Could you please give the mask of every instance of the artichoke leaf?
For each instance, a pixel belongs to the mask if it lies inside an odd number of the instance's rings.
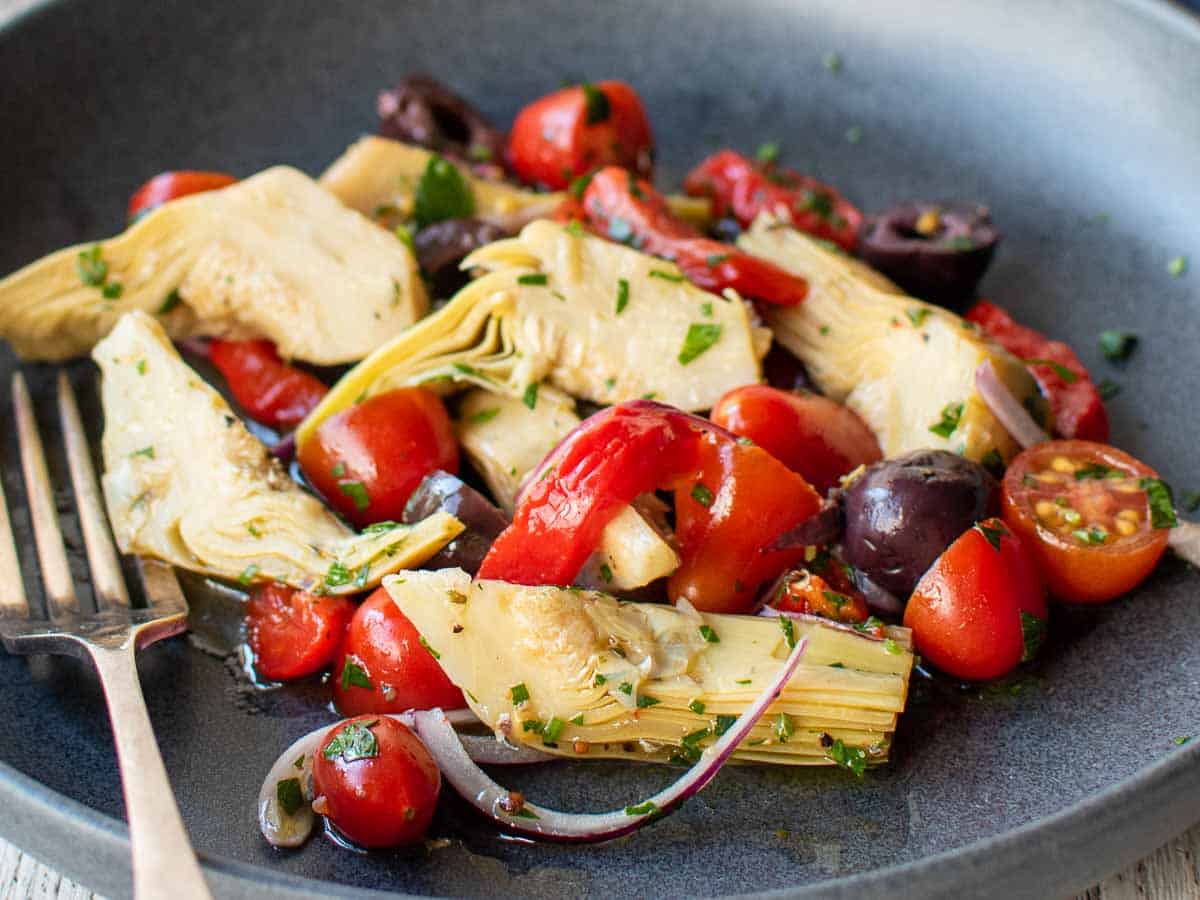
[[[301,589],[340,593],[358,592],[375,586],[385,574],[423,563],[463,529],[461,522],[443,512],[410,526],[385,526],[357,535],[319,501],[295,484],[232,412],[222,397],[182,362],[159,322],[143,312],[125,314],[92,354],[102,371],[102,399],[106,424],[102,444],[104,467],[102,483],[114,535],[122,551],[157,558],[182,568],[246,584],[273,579]]]
[[[66,247],[0,280],[0,333],[24,359],[61,360],[87,354],[124,314],[136,310],[158,315],[173,339],[194,336],[270,338],[283,356],[322,365],[354,363],[425,314],[429,304],[413,255],[402,242],[338,202],[302,172],[281,165],[226,188],[181,198],[146,214],[122,234],[94,244]]]
[[[776,620],[754,616],[708,615],[659,604],[624,603],[602,593],[552,587],[527,587],[496,581],[474,581],[461,570],[409,573],[384,579],[385,589],[434,650],[445,673],[462,689],[476,715],[501,735],[560,755],[660,759],[694,752],[713,739],[723,717],[738,715],[758,696],[781,666],[789,650],[788,635]],[[807,637],[810,645],[803,664],[738,753],[740,758],[796,765],[831,764],[824,746],[829,737],[866,750],[870,763],[885,760],[898,716],[904,708],[913,661],[910,631],[888,628],[888,640],[873,640],[848,628],[814,620],[789,620],[795,638]]]
[[[320,176],[320,184],[348,206],[370,217],[408,219],[412,217],[416,187],[434,154],[427,149],[379,136],[365,136],[353,144]],[[460,164],[457,169],[473,195],[476,217],[514,232],[534,219],[548,217],[571,195],[566,192],[535,192],[504,183],[478,178]],[[666,201],[675,215],[701,228],[707,227],[711,217],[711,206],[708,199],[674,195]]]
[[[907,296],[876,271],[763,214],[738,238],[738,246],[809,280],[809,293],[804,303],[795,307],[772,307],[763,311],[777,341],[802,360],[821,392],[856,411],[874,431],[887,458],[925,447],[947,449],[979,462],[996,453],[1008,462],[1021,449],[987,407],[975,386],[975,371],[989,359],[1002,382],[1022,403],[1043,405],[1035,382],[1022,362],[984,338],[974,326],[947,310]]]
[[[686,410],[708,409],[730,388],[761,380],[760,348],[745,305],[739,300],[709,294],[682,280],[669,263],[543,219],[526,226],[518,237],[483,246],[463,262],[464,268],[483,268],[487,273],[466,285],[446,306],[401,334],[347,373],[299,428],[296,436],[302,444],[322,420],[364,397],[405,385],[422,384],[449,393],[471,384],[519,399],[531,385],[545,381],[567,394],[606,404],[648,396]],[[679,362],[688,335],[699,326],[713,339],[695,357]],[[617,312],[621,281],[628,285],[627,303]]]

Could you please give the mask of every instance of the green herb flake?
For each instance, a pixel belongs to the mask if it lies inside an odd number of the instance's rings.
[[[1139,485],[1146,493],[1151,516],[1151,525],[1156,529],[1177,527],[1178,521],[1175,512],[1171,488],[1162,479],[1152,478],[1143,478],[1139,480]]]
[[[902,647],[892,638],[885,638],[883,642],[884,651],[892,655],[900,655],[904,652]]]
[[[1117,469],[1098,463],[1090,462],[1075,471],[1074,476],[1076,481],[1111,479],[1119,479],[1125,477],[1125,473]]]
[[[108,273],[108,264],[103,260],[101,245],[97,243],[88,249],[78,253],[76,265],[78,274],[82,282],[86,285],[96,287],[104,286]]]
[[[1023,610],[1020,614],[1020,620],[1023,643],[1022,662],[1028,662],[1036,656],[1044,640],[1046,631],[1046,625],[1045,621]]]
[[[943,407],[940,421],[929,428],[930,432],[945,438],[949,438],[959,426],[965,405],[961,402],[952,402]]]
[[[929,309],[922,307],[914,307],[906,310],[906,314],[909,319],[915,328],[920,328],[930,313]]]
[[[990,525],[984,522],[979,522],[973,528],[980,533],[995,550],[999,552],[1001,549],[1001,540],[1008,533],[1006,529],[997,522],[995,525]]]
[[[1127,360],[1134,350],[1138,342],[1138,338],[1134,333],[1113,329],[1102,331],[1098,341],[1101,352],[1109,359],[1115,361]]]
[[[823,65],[825,69],[831,73],[836,74],[842,70],[843,66],[842,57],[836,52],[828,52],[823,59]]]
[[[1098,393],[1103,401],[1111,400],[1119,394],[1121,389],[1120,385],[1108,378],[1104,378],[1097,384]]]
[[[276,798],[278,807],[288,816],[293,816],[304,804],[303,794],[299,778],[291,777],[277,782],[276,789]]]
[[[1200,508],[1200,491],[1186,491],[1181,494],[1180,504],[1182,508],[1189,512],[1194,512]]]
[[[856,145],[862,141],[864,131],[861,125],[854,124],[847,128],[844,135],[846,142],[852,145]]]
[[[657,278],[674,283],[680,283],[685,280],[683,275],[670,272],[665,270],[657,269],[653,269],[648,273],[650,277]]]
[[[867,755],[863,749],[847,745],[840,739],[835,739],[826,749],[826,756],[839,767],[846,769],[861,778],[865,772]]]
[[[260,530],[252,523],[247,523],[247,529],[248,533],[253,537],[257,538],[261,538],[262,534]]]
[[[712,505],[714,498],[713,492],[701,482],[697,482],[693,487],[690,493],[691,498],[703,507],[708,508]]]
[[[824,590],[822,594],[825,600],[832,605],[835,609],[839,610],[847,604],[851,600],[846,595],[833,591]]]
[[[535,719],[528,719],[521,722],[522,731],[527,733],[530,732],[540,734],[544,732],[545,724],[541,720]]]
[[[752,679],[746,678],[748,679],[741,679],[735,680],[735,684],[742,685],[749,685],[752,683]]]
[[[492,407],[478,412],[470,416],[468,420],[470,423],[480,425],[485,424],[495,418],[500,412],[500,408]]]
[[[141,457],[153,460],[155,457],[155,450],[153,446],[148,446],[130,453],[130,457]]]
[[[1078,380],[1078,376],[1063,365],[1053,360],[1041,358],[1024,359],[1023,362],[1028,366],[1043,366],[1050,367],[1061,380],[1066,384],[1073,384]]]
[[[368,722],[350,722],[340,729],[329,742],[322,752],[326,759],[333,760],[339,757],[345,762],[377,757],[379,753],[378,741],[370,728],[377,724],[378,720]]]
[[[1188,271],[1189,262],[1187,257],[1182,255],[1173,258],[1168,262],[1167,269],[1168,273],[1174,277],[1181,277]]]
[[[341,686],[344,691],[353,686],[368,690],[374,690],[374,685],[365,669],[360,666],[349,657],[346,657],[341,674]]]
[[[338,481],[338,487],[341,492],[352,501],[356,509],[360,512],[367,510],[370,505],[370,498],[365,486],[361,481]]]
[[[621,682],[618,687],[618,690],[627,695],[632,695],[633,687],[630,682]]]
[[[769,141],[760,145],[756,152],[755,157],[759,162],[769,164],[777,162],[781,153],[781,144],[777,141]]]
[[[628,304],[629,300],[629,284],[628,280],[624,278],[618,278],[615,311],[618,316],[624,311]]]
[[[250,564],[240,573],[237,580],[242,586],[248,586],[253,580],[260,570],[258,565],[254,564]]]
[[[781,614],[778,618],[778,622],[780,629],[790,650],[795,648],[797,642],[794,623],[790,617]]]
[[[114,300],[120,298],[123,293],[123,284],[120,282],[109,282],[104,284],[101,290],[101,294],[105,299]]]
[[[1072,532],[1072,536],[1085,545],[1104,545],[1108,535],[1104,529],[1098,526],[1092,526],[1091,528],[1085,529],[1078,529]]]
[[[692,362],[717,343],[721,336],[722,326],[718,324],[693,323],[689,325],[682,347],[678,355],[678,362],[682,365],[686,365]]]
[[[638,696],[636,704],[638,708],[649,708],[659,704],[661,702],[659,699],[649,695],[643,694]]]
[[[607,681],[607,676],[600,674],[596,674],[594,680],[594,686],[599,687],[604,685]]]
[[[592,125],[606,121],[610,116],[611,111],[609,99],[603,91],[589,83],[581,85],[585,100],[585,124]]]
[[[517,277],[517,283],[521,285],[544,286],[548,284],[548,276],[544,273],[525,273]]]
[[[693,700],[688,703],[688,708],[690,710],[698,715],[702,715],[704,713],[706,706],[701,700]]]
[[[829,335],[831,330],[830,325],[822,325],[818,328],[820,335],[825,336]]]
[[[657,811],[657,806],[651,801],[647,801],[641,804],[628,806],[624,809],[625,814],[631,816],[639,816],[652,814]]]
[[[566,723],[560,718],[556,717],[551,718],[546,724],[542,731],[543,743],[555,743],[561,735]]]
[[[735,724],[737,717],[732,715],[720,714],[716,716],[713,728],[714,735],[718,737],[722,736]]]
[[[418,229],[444,220],[470,217],[475,211],[474,197],[469,186],[455,166],[435,153],[430,159],[416,186],[414,197],[413,215]]]
[[[997,449],[993,447],[981,458],[980,464],[992,474],[998,478],[1002,476],[1005,470],[1005,465],[1002,457]]]
[[[606,584],[610,584],[613,580],[614,576],[611,567],[606,563],[601,563],[599,567],[599,573],[600,577]]]
[[[411,230],[403,224],[398,224],[393,230],[394,235],[401,241],[413,256],[416,256],[415,242]],[[398,305],[400,293],[400,283],[393,277],[393,305]]]
[[[440,660],[441,654],[436,649],[431,646],[425,637],[422,634],[419,638],[419,644],[436,660]]]
[[[791,717],[784,713],[780,713],[773,725],[772,730],[777,739],[780,743],[786,743],[790,737],[794,734],[794,726]]]
[[[159,315],[165,315],[171,312],[183,302],[177,288],[169,292],[156,312]]]
[[[528,385],[525,389],[522,396],[522,401],[525,406],[531,410],[536,409],[538,397],[539,384],[535,382]]]
[[[719,643],[720,639],[716,631],[706,624],[699,626],[699,632],[704,641],[711,643]]]
[[[568,188],[569,192],[578,200],[582,199],[594,175],[594,172],[589,172],[573,179]]]
[[[477,143],[472,143],[468,148],[467,154],[469,159],[475,162],[489,162],[493,160],[494,156],[492,149],[485,145]]]
[[[386,532],[400,527],[400,523],[389,520],[385,520],[379,522],[373,523],[362,530],[361,534],[377,534]]]
[[[340,561],[335,561],[330,566],[325,577],[325,585],[328,587],[339,587],[350,583],[352,576],[349,570]]]
[[[527,686],[522,682],[515,685],[510,688],[510,694],[511,700],[514,706],[518,706],[528,702],[530,695]]]
[[[1182,746],[1187,744],[1191,740],[1190,736],[1178,736],[1173,739],[1173,743],[1178,746]]]
[[[582,726],[584,723],[584,714],[581,712],[576,715],[569,720],[571,724],[578,726]]]

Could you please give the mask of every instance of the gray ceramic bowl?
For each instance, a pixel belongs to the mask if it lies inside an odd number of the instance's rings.
[[[1198,488],[1200,270],[1173,279],[1167,260],[1190,251],[1199,269],[1200,26],[1165,3],[1095,0],[900,3],[866,0],[563,4],[548,2],[236,2],[149,4],[112,0],[49,4],[0,34],[1,271],[6,272],[59,246],[116,231],[129,193],[148,175],[168,167],[226,169],[241,176],[282,160],[316,173],[372,122],[374,92],[410,70],[432,71],[477,100],[498,122],[566,77],[625,77],[638,87],[652,115],[667,184],[709,149],[781,140],[787,161],[833,182],[868,210],[910,197],[964,197],[988,202],[1007,237],[982,290],[1030,323],[1071,341],[1094,371],[1123,385],[1111,408],[1115,440],[1182,488]],[[280,747],[328,716],[294,694],[247,695],[224,661],[179,638],[142,655],[142,676],[154,723],[187,823],[222,895],[385,889],[419,894],[669,896],[775,891],[788,896],[1049,896],[1067,893],[1149,851],[1200,815],[1200,741],[1177,748],[1174,737],[1200,733],[1200,576],[1171,559],[1136,595],[1096,611],[1057,611],[1053,643],[1035,668],[999,688],[969,691],[918,685],[898,736],[895,763],[858,783],[843,773],[732,768],[679,814],[612,846],[567,849],[506,842],[455,798],[444,801],[432,831],[451,843],[433,853],[353,855],[319,838],[297,853],[274,853],[257,836],[253,805],[260,778]],[[130,890],[119,787],[103,708],[92,673],[71,660],[0,658],[0,832],[106,895]],[[675,776],[669,769],[597,764],[535,768],[508,776],[538,801],[575,808],[622,803]],[[1099,357],[1095,336],[1109,326],[1137,331],[1143,343],[1120,371]],[[10,428],[0,438],[5,490],[20,499]],[[43,400],[51,372],[32,369]],[[844,61],[836,74],[822,65],[831,51]],[[1,356],[0,379],[7,383],[12,360]]]

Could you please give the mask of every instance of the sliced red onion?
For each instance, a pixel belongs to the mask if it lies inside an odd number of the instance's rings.
[[[837,621],[821,616],[817,616],[810,613],[803,613],[776,609],[769,606],[764,606],[755,614],[761,617],[770,618],[778,618],[783,617],[819,626],[838,629],[868,640],[881,641],[885,639],[869,632],[861,630],[852,624]]]
[[[262,783],[258,800],[258,814],[261,834],[273,847],[299,847],[311,834],[316,819],[310,805],[313,799],[312,770],[314,758],[324,737],[338,723],[330,723],[310,732],[293,742],[276,760]],[[531,747],[510,745],[492,736],[480,735],[463,735],[458,738],[473,763],[488,765],[523,765],[554,761],[557,757]],[[280,783],[296,779],[300,794],[300,804],[291,814],[280,806]],[[449,726],[477,724],[479,720],[470,709],[438,713]],[[415,731],[416,724],[413,712],[388,715]]]
[[[997,375],[990,359],[987,359],[975,371],[975,382],[980,396],[991,412],[1017,443],[1024,449],[1049,440],[1048,436]]]
[[[1180,521],[1178,525],[1171,529],[1168,540],[1168,544],[1175,553],[1193,566],[1200,567],[1200,524],[1191,522]]]
[[[286,463],[291,461],[295,455],[296,451],[296,447],[295,432],[290,432],[285,436],[270,447],[269,451],[272,456],[281,460]]]
[[[575,814],[552,810],[529,803],[498,784],[472,762],[460,739],[442,713],[438,710],[415,713],[417,732],[437,762],[444,777],[462,797],[509,832],[539,840],[574,843],[597,842],[621,837],[672,811],[707,785],[748,735],[794,674],[806,650],[807,640],[802,638],[795,646],[775,677],[762,693],[717,741],[702,752],[700,760],[673,784],[646,800],[619,810],[597,814]]]

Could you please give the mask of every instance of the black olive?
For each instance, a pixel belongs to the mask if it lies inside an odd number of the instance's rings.
[[[976,522],[995,512],[998,483],[981,465],[943,450],[922,450],[872,465],[844,491],[845,514],[844,559],[880,586],[902,598],[907,597],[926,570],[949,545]]]
[[[726,217],[713,222],[709,230],[710,236],[720,241],[728,243],[735,243],[738,238],[742,233],[742,229],[737,220],[731,217]]]
[[[787,391],[800,391],[815,392],[815,387],[802,361],[781,345],[773,343],[762,364],[765,379],[770,386]]]
[[[959,202],[908,202],[868,217],[860,233],[859,256],[909,293],[930,302],[951,308],[960,308],[973,298],[977,285],[989,266],[1001,234],[992,222],[986,206]]]
[[[379,133],[384,136],[420,146],[465,162],[501,164],[504,156],[504,135],[490,124],[469,102],[430,76],[415,73],[405,78],[393,88],[379,92],[377,100],[377,112],[380,120]]]
[[[415,234],[413,240],[416,256],[421,269],[429,280],[435,297],[444,298],[452,296],[465,284],[470,276],[458,269],[458,263],[475,249],[508,236],[505,230],[494,224],[473,218],[444,220],[428,226]]]
[[[454,476],[440,470],[432,473],[423,480],[408,500],[403,517],[404,524],[414,524],[439,511],[445,511],[459,519],[467,528],[425,564],[425,568],[436,569],[459,567],[471,574],[475,574],[493,541],[509,524],[507,517],[481,494]]]

